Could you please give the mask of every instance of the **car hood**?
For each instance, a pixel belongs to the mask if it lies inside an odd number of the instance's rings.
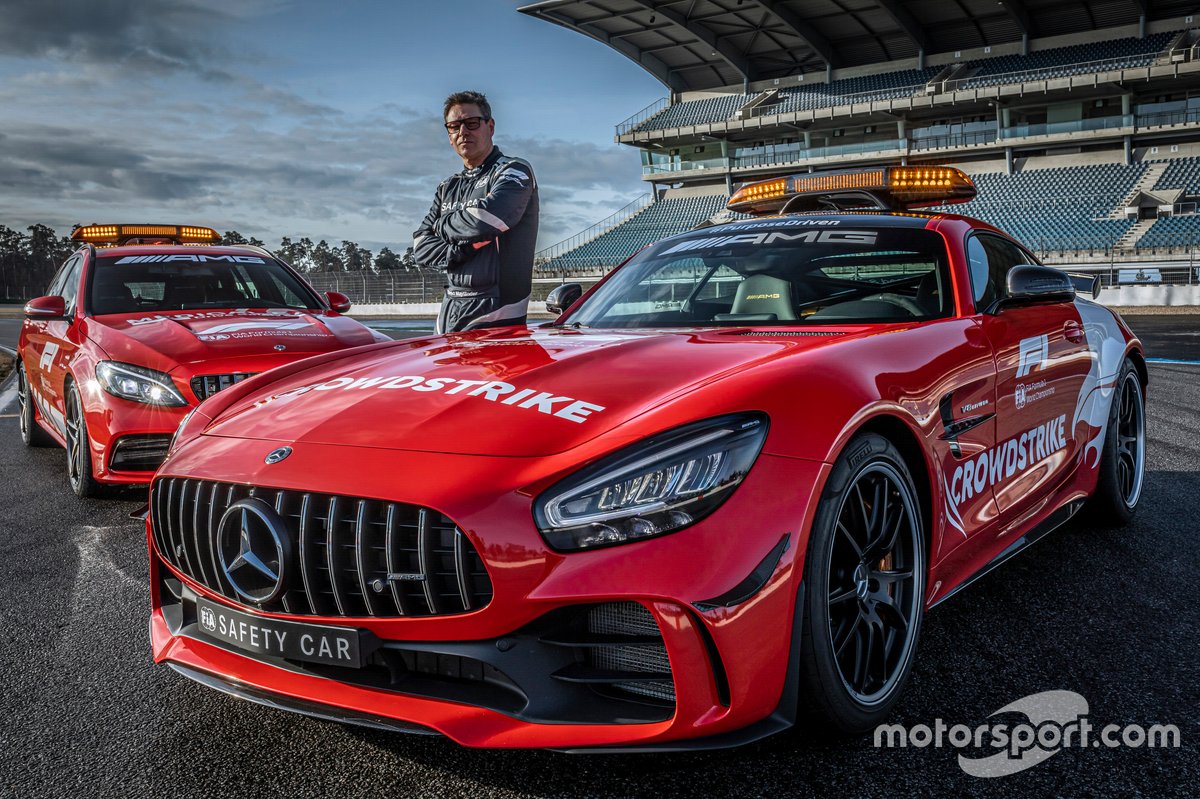
[[[126,314],[97,316],[92,319],[89,333],[110,357],[169,372],[176,365],[275,353],[314,354],[376,342],[370,330],[354,320],[318,311],[309,312],[290,309],[216,309],[212,310],[170,311],[141,315]]]
[[[325,363],[271,384],[268,390],[235,403],[208,428],[205,434],[243,438],[480,455],[540,456],[566,451],[684,394],[768,361],[816,347],[831,339],[824,337],[756,337],[740,330],[700,331],[639,331],[507,330],[399,342]],[[736,394],[714,392],[712,414],[738,409]]]

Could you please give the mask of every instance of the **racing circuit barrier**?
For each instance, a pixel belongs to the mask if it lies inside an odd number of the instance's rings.
[[[445,291],[445,277],[441,273],[413,271],[381,274],[361,273],[321,273],[304,275],[310,284],[320,292],[334,291],[346,294],[354,305],[391,305],[440,303]],[[532,298],[534,302],[543,301],[550,290],[565,280],[561,278],[539,278],[534,279]]]
[[[1038,253],[1046,264],[1072,272],[1099,275],[1102,289],[1118,289],[1132,287],[1200,287],[1200,249],[1185,253],[1175,260],[1149,260],[1131,253],[1054,251]],[[445,286],[444,276],[435,272],[408,271],[378,274],[366,273],[309,273],[304,276],[318,292],[335,291],[346,294],[354,305],[424,305],[441,303]],[[564,282],[579,282],[589,286],[615,266],[590,260],[550,273],[535,271],[532,302],[543,302],[551,289]],[[28,282],[0,282],[0,303],[21,304],[43,293],[46,287]]]

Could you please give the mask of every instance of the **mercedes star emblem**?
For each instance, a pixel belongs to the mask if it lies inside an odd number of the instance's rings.
[[[291,559],[291,541],[283,521],[270,505],[260,499],[248,498],[234,503],[225,511],[218,526],[216,546],[219,562],[225,577],[239,596],[255,604],[264,604],[278,598],[286,588],[288,563]]]
[[[282,447],[274,450],[267,455],[264,462],[268,465],[276,464],[287,458],[292,452],[292,448],[288,447]]]

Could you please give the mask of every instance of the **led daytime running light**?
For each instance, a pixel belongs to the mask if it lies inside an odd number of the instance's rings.
[[[96,365],[96,378],[106,392],[120,398],[145,404],[172,407],[180,407],[188,404],[167,374],[135,365],[111,361],[102,361]]]

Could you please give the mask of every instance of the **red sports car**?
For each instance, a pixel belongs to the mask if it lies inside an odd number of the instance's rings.
[[[691,231],[644,249],[577,301],[565,286],[548,305],[571,304],[555,323],[402,341],[314,358],[244,382],[207,401],[184,423],[151,489],[152,656],[194,680],[253,701],[338,720],[447,736],[467,746],[637,749],[729,746],[783,729],[803,711],[840,730],[867,731],[888,715],[910,673],[924,613],[1085,507],[1102,523],[1123,524],[1135,510],[1143,484],[1146,368],[1140,344],[1115,314],[1076,293],[1074,279],[1039,264],[1019,243],[978,220],[909,208],[970,197],[975,189],[958,170],[893,168],[836,175],[804,175],[744,187],[730,202],[734,210],[774,214]]]
[[[216,247],[220,235],[208,228],[150,225],[104,225],[78,228],[72,237],[84,244],[59,270],[45,296],[28,302],[18,348],[19,421],[22,438],[30,447],[58,443],[66,448],[69,483],[77,495],[94,496],[107,484],[146,484],[166,454],[168,442],[189,409],[211,395],[257,373],[319,353],[390,340],[342,314],[351,307],[346,296],[334,293],[321,297],[296,272],[262,248],[245,246]]]

